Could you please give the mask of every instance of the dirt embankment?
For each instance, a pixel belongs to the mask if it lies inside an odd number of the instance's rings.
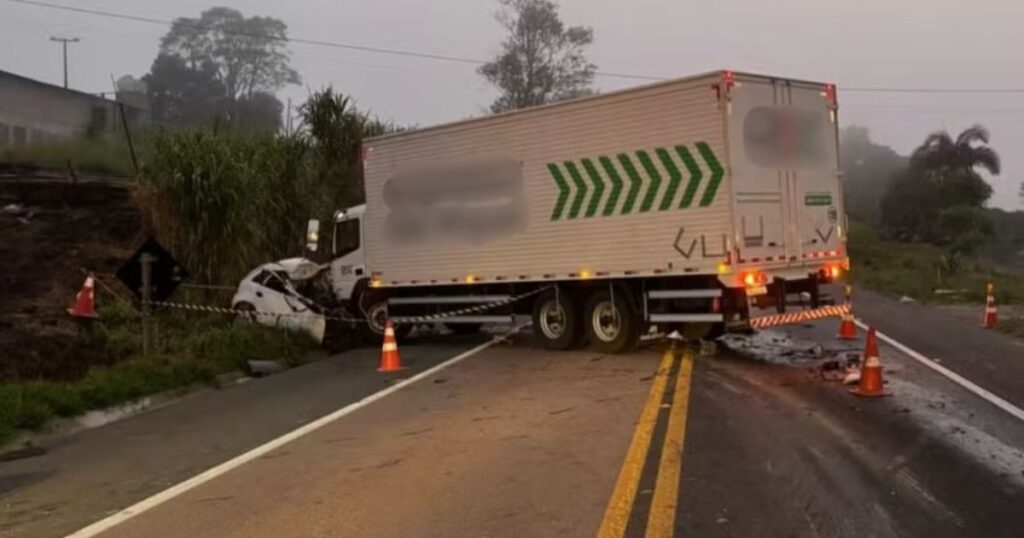
[[[0,380],[45,378],[54,379],[81,377],[91,365],[104,362],[106,354],[79,336],[81,329],[66,313],[83,281],[82,269],[110,274],[118,268],[140,242],[140,215],[131,202],[130,182],[114,179],[79,178],[75,183],[66,178],[16,175],[0,175]]]

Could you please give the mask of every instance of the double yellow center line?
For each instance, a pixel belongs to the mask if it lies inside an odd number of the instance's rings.
[[[618,538],[627,535],[638,536],[643,529],[645,537],[665,537],[673,535],[677,508],[687,414],[694,355],[692,351],[677,352],[670,350],[664,354],[645,404],[598,533],[598,538]],[[641,483],[649,483],[653,476],[654,489],[648,505],[646,497],[638,500]],[[656,437],[662,442],[660,448],[655,446],[656,452],[651,453],[651,446]]]

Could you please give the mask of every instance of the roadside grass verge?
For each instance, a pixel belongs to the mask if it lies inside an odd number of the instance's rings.
[[[0,149],[0,165],[15,167],[36,168],[57,171],[67,171],[69,160],[75,172],[109,174],[124,176],[133,176],[134,172],[128,147],[125,141],[111,137],[79,138]]]
[[[55,417],[73,417],[88,411],[126,403],[152,394],[199,385],[215,385],[218,374],[242,369],[248,359],[272,359],[295,365],[320,347],[306,335],[213,315],[198,316],[176,313],[155,317],[153,346],[148,357],[142,358],[141,324],[138,317],[130,307],[115,303],[100,309],[100,320],[94,322],[91,333],[82,337],[94,340],[105,348],[111,360],[111,365],[93,367],[83,378],[72,381],[24,380],[0,383],[0,446],[21,430],[41,430]]]
[[[898,297],[906,295],[920,302],[945,303],[984,303],[987,283],[993,281],[996,291],[996,301],[1001,304],[1024,304],[1024,275],[1014,274],[998,271],[979,260],[965,260],[963,269],[954,275],[939,281],[938,262],[944,251],[933,245],[921,243],[903,243],[885,240],[873,229],[862,223],[851,221],[848,247],[852,265],[851,276],[855,282],[887,295]],[[936,290],[948,290],[948,293],[936,293]]]

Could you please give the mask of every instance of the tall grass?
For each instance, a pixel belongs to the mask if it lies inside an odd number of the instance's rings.
[[[231,284],[256,263],[300,253],[304,221],[322,198],[308,172],[309,144],[301,137],[246,136],[216,134],[212,132],[183,133],[165,132],[152,136],[135,200],[142,211],[145,227],[171,249],[201,282]]]
[[[305,129],[290,136],[250,135],[216,132],[157,132],[148,138],[136,201],[143,213],[145,227],[175,253],[191,271],[198,282],[230,285],[257,264],[302,253],[305,224],[308,218],[328,219],[336,209],[362,202],[360,144],[364,136],[381,134],[394,128],[357,110],[346,97],[328,88],[313,95],[300,109]]]

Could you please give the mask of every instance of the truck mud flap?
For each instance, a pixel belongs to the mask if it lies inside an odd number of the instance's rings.
[[[790,324],[798,323],[832,317],[840,317],[849,312],[848,306],[826,306],[818,308],[787,313],[751,318],[749,322],[752,328],[759,329]]]

